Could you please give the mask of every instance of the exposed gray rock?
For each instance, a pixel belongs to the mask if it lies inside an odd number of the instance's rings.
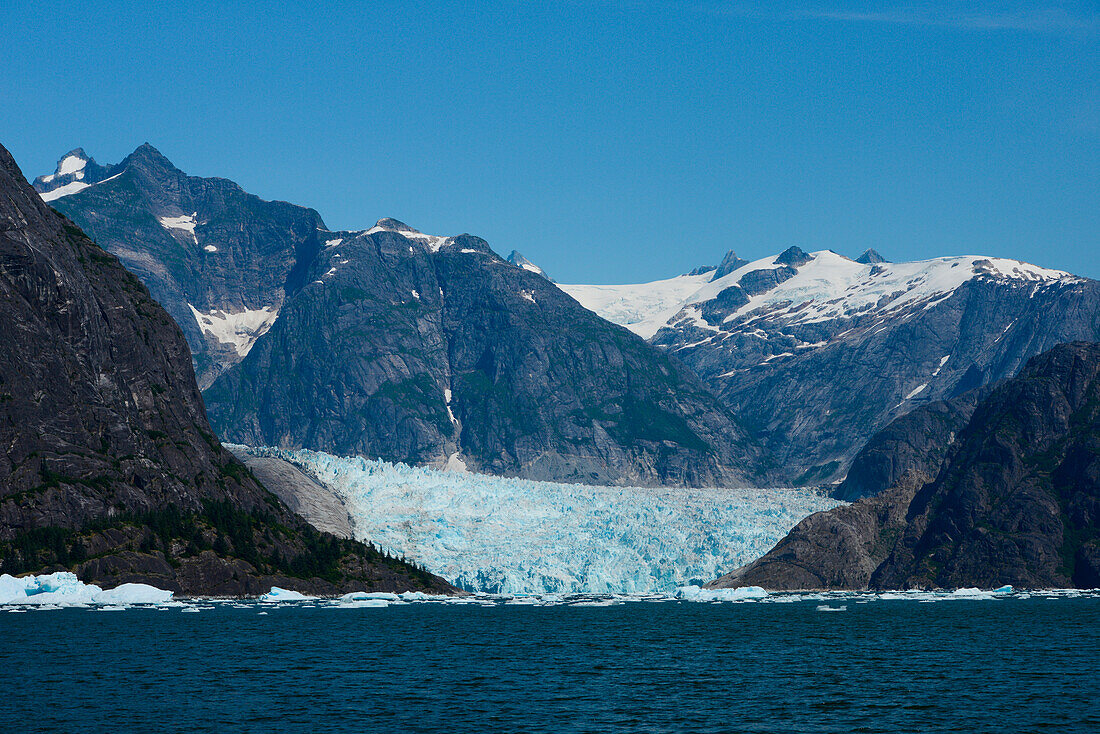
[[[276,457],[256,456],[242,447],[232,445],[228,447],[236,457],[244,463],[264,486],[273,493],[291,510],[302,517],[317,529],[344,538],[353,538],[351,519],[346,507],[337,495],[294,465]]]
[[[710,270],[715,270],[714,274],[711,279],[712,281],[723,277],[749,263],[738,256],[730,249],[716,268],[707,268],[693,271],[688,275],[695,275],[702,274]]]
[[[855,261],[862,264],[872,264],[885,263],[890,262],[874,249],[866,249]]]
[[[1094,589],[1100,582],[1100,343],[1063,344],[1030,361],[1020,375],[992,389],[977,405],[970,420],[946,450],[931,482],[914,473],[904,474],[895,486],[876,496],[805,519],[765,557],[714,582],[719,587],[756,585],[771,589],[965,587],[993,588],[1007,583],[1022,588],[1075,586]]]
[[[242,362],[205,392],[212,421],[221,434],[243,444],[312,449],[438,466],[457,460],[478,471],[543,479],[619,484],[739,485],[756,481],[764,470],[760,453],[731,416],[688,370],[626,330],[598,318],[540,275],[504,262],[481,239],[467,235],[450,238],[432,237],[383,221],[367,231],[325,233],[328,245],[313,265],[306,285],[287,302],[277,322]]]
[[[900,484],[918,486],[933,479],[956,436],[968,423],[979,401],[987,395],[991,388],[987,386],[970,391],[950,400],[931,403],[893,421],[871,437],[854,459],[846,477],[832,494],[835,498],[851,502],[866,497],[871,497]]]

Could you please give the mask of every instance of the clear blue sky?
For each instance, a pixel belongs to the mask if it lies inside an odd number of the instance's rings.
[[[101,162],[116,162],[147,140],[190,174],[232,178],[254,194],[316,207],[332,228],[366,228],[381,216],[395,216],[429,233],[477,233],[503,254],[517,248],[563,282],[627,282],[663,277],[719,260],[727,248],[753,259],[795,244],[809,250],[828,248],[853,256],[870,246],[897,260],[966,253],[995,254],[1100,277],[1100,6],[1093,0],[1071,2],[867,3],[824,0],[799,3],[619,2],[308,3],[293,11],[234,3],[77,2],[49,3],[9,0],[0,6],[0,137],[30,177],[51,170],[60,154],[80,145]]]

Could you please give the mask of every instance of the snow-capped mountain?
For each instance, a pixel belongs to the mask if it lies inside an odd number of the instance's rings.
[[[759,451],[733,417],[690,371],[638,338],[581,308],[519,254],[508,264],[476,236],[431,236],[390,218],[362,231],[330,232],[315,211],[282,202],[264,202],[226,179],[187,176],[147,143],[107,173],[88,177],[93,163],[80,151],[63,158],[45,189],[83,171],[86,181],[99,181],[50,201],[138,275],[184,329],[215,428],[238,441],[361,454],[434,465],[468,466],[485,471],[550,479],[710,485],[754,482],[761,464]]]
[[[40,176],[34,180],[33,186],[45,202],[52,202],[63,197],[76,193],[113,176],[115,172],[111,166],[100,166],[79,147],[62,156],[59,160],[54,173]]]
[[[779,255],[745,263],[724,274],[719,271],[647,284],[619,286],[561,286],[586,307],[637,332],[685,362],[740,416],[748,421],[782,466],[789,467],[791,482],[827,481],[844,475],[849,460],[875,430],[917,406],[1010,376],[1030,357],[1062,341],[1100,339],[1100,282],[1008,259],[977,256],[937,258],[918,262],[890,263],[872,250],[855,261],[831,251],[808,253],[792,247]],[[673,304],[676,288],[684,296]]]
[[[238,443],[304,448],[538,479],[614,484],[743,485],[759,482],[760,453],[736,420],[687,368],[628,331],[585,310],[542,275],[506,262],[477,236],[430,236],[393,219],[384,219],[365,231],[320,232],[321,249],[311,264],[303,286],[287,298],[269,331],[205,392],[209,416],[219,433]]]
[[[200,388],[208,386],[217,375],[246,355],[256,339],[270,328],[288,292],[301,285],[304,271],[320,248],[318,233],[325,225],[316,211],[283,202],[265,202],[225,179],[192,177],[184,174],[154,148],[146,143],[117,165],[102,168],[78,148],[62,158],[54,174],[37,178],[34,185],[44,200],[70,218],[139,277],[183,329],[191,347]]]

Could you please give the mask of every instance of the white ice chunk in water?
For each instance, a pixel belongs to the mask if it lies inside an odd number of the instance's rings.
[[[269,592],[259,597],[260,601],[265,602],[304,601],[317,599],[318,597],[306,595],[299,592],[278,587],[272,587]]]
[[[0,576],[0,604],[47,606],[128,605],[133,604],[156,604],[169,601],[174,593],[143,584],[124,584],[106,591],[96,585],[83,583],[72,572],[56,572],[46,575],[16,577],[6,574]]]

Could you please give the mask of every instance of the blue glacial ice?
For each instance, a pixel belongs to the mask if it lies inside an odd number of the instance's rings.
[[[128,583],[109,590],[104,590],[96,585],[83,583],[72,572],[57,572],[45,575],[16,577],[6,574],[0,576],[0,605],[67,606],[82,606],[95,605],[116,607],[134,604],[161,604],[171,600],[174,592],[162,590],[146,584]]]
[[[345,458],[314,451],[255,448],[253,454],[279,457],[297,465],[334,492],[347,507],[356,537],[414,561],[467,590],[503,594],[673,592],[679,587],[708,581],[765,553],[806,515],[842,504],[809,490],[775,489],[676,489],[570,485],[418,468],[355,457]]]

